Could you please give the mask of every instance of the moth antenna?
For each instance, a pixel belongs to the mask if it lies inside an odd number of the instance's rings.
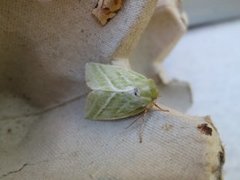
[[[158,108],[158,110],[165,112],[169,112],[169,110],[163,109],[157,104],[154,102],[153,101],[153,105]]]

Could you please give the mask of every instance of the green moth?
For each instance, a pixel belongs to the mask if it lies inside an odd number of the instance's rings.
[[[155,83],[152,79],[148,79],[144,76],[136,72],[126,69],[122,68],[118,66],[101,64],[97,63],[87,63],[85,68],[85,72],[86,82],[88,86],[92,90],[89,94],[86,101],[86,118],[96,120],[112,120],[130,117],[141,113],[145,111],[150,107],[155,106],[159,109],[162,110],[154,101],[157,99],[159,93],[157,87]]]

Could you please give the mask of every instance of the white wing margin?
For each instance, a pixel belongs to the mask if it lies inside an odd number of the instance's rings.
[[[117,92],[122,92],[131,90],[135,87],[140,83],[145,83],[148,79],[144,76],[138,73],[134,72],[130,70],[124,69],[118,66],[111,65],[107,65],[95,63],[87,63],[85,67],[85,76],[87,85],[93,90],[99,90]]]

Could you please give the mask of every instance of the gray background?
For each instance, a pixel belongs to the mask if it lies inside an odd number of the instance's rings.
[[[240,45],[240,21],[234,21],[226,23],[204,27],[191,30],[186,34],[164,63],[166,71],[169,77],[176,78],[189,82],[192,89],[193,97],[193,104],[187,113],[193,115],[198,115],[202,116],[207,114],[211,115],[212,118],[219,131],[221,137],[226,151],[226,161],[224,173],[226,180],[238,180],[240,176],[240,147],[239,143],[240,131],[239,132],[240,123],[239,119],[240,113]]]

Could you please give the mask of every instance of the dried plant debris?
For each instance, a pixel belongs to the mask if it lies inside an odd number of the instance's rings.
[[[219,160],[219,165],[215,168],[216,167],[212,168],[212,172],[216,175],[216,179],[219,180],[223,180],[223,172],[222,174],[223,170],[223,166],[225,162],[225,153],[224,148],[221,144],[221,149],[218,153],[217,155]]]
[[[202,133],[206,135],[207,135],[211,136],[212,134],[212,128],[208,127],[208,124],[206,123],[204,123],[197,126],[197,127],[200,131]]]
[[[98,3],[94,9],[93,8],[92,14],[99,20],[102,25],[105,25],[108,21],[114,17],[121,8],[123,4],[124,0],[99,0]]]

